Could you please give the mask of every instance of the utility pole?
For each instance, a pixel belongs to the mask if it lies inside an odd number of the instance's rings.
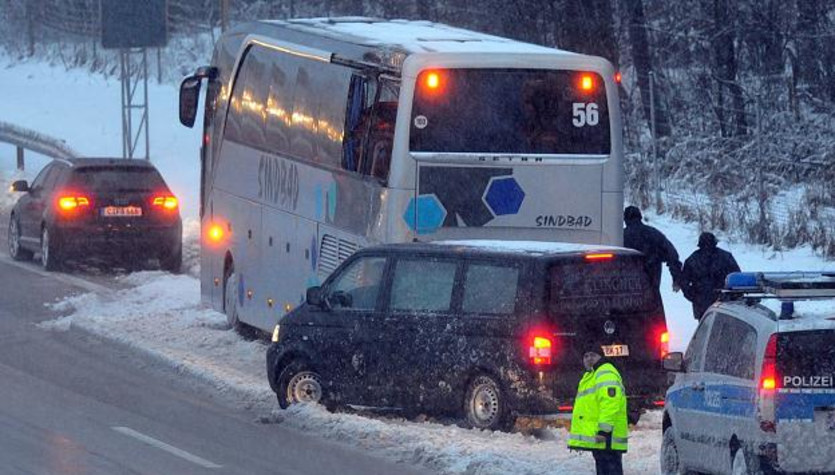
[[[655,77],[654,72],[649,71],[649,86],[650,116],[651,140],[653,163],[653,179],[655,187],[655,204],[656,210],[660,215],[663,211],[663,205],[661,199],[661,188],[660,167],[657,150],[657,146],[655,113],[654,88]]]
[[[225,32],[228,28],[229,24],[229,0],[220,0],[220,8],[221,32]]]
[[[757,162],[758,197],[759,213],[758,234],[757,239],[760,244],[765,244],[767,241],[767,200],[763,169],[764,168],[763,151],[762,119],[760,95],[758,94],[755,98],[756,130],[757,130],[756,145],[757,154],[758,158]]]

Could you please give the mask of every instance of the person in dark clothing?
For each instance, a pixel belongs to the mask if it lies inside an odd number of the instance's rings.
[[[739,272],[740,268],[731,253],[717,247],[717,238],[711,233],[705,232],[700,235],[698,243],[699,249],[689,256],[684,263],[682,274],[682,287],[685,297],[692,302],[694,317],[699,321],[708,307],[716,301],[718,290],[724,287],[727,275],[733,272]]]
[[[624,246],[642,252],[646,257],[646,268],[652,282],[656,288],[660,287],[661,275],[661,263],[666,263],[672,278],[674,291],[678,291],[681,284],[681,264],[678,253],[673,245],[660,230],[643,223],[641,211],[636,206],[628,206],[624,211],[624,220],[625,224],[624,235]]]

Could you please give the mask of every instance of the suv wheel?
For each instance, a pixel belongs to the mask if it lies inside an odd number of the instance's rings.
[[[176,250],[163,252],[159,257],[160,268],[165,271],[175,274],[180,274],[182,267],[182,247],[178,246]]]
[[[33,252],[21,247],[20,237],[21,233],[19,222],[19,218],[16,216],[12,216],[9,223],[8,235],[9,253],[12,258],[17,261],[26,261],[31,260],[33,256]]]
[[[660,467],[662,475],[683,475],[689,473],[684,467],[680,459],[675,439],[675,435],[672,426],[668,426],[663,433],[662,444],[660,454]]]
[[[467,390],[464,403],[464,411],[467,424],[472,428],[492,430],[509,430],[512,426],[512,422],[507,413],[506,402],[504,395],[499,385],[491,376],[481,375],[473,379]]]
[[[61,260],[61,256],[55,238],[54,233],[50,231],[48,227],[43,227],[41,234],[41,263],[43,268],[48,271],[58,270],[60,268]]]
[[[291,405],[301,403],[321,403],[323,396],[323,388],[320,376],[306,363],[302,361],[294,361],[288,365],[282,370],[277,379],[278,385],[277,397],[280,407],[285,409]]]

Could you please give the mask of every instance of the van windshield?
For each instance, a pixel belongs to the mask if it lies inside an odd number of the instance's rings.
[[[835,329],[789,332],[779,334],[777,341],[777,367],[781,387],[793,389],[835,389]]]
[[[650,283],[641,260],[635,257],[616,255],[613,259],[602,261],[581,261],[556,263],[550,267],[550,286],[549,309],[552,315],[561,316],[625,315],[642,314],[654,311],[660,307],[660,296]]]

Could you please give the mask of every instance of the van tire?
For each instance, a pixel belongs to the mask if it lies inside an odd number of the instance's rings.
[[[284,367],[280,372],[277,378],[277,389],[276,393],[279,405],[282,409],[286,409],[294,404],[303,403],[314,403],[319,404],[323,402],[324,396],[324,387],[321,377],[309,364],[302,360],[294,360]]]
[[[506,397],[500,386],[493,377],[485,374],[479,374],[468,385],[463,405],[465,420],[468,427],[477,429],[510,431],[515,422],[508,412]]]
[[[224,302],[223,309],[226,316],[229,328],[234,330],[237,334],[246,340],[253,340],[257,338],[257,331],[252,327],[240,321],[238,315],[238,300],[239,302],[238,289],[239,275],[234,272],[234,267],[230,266],[225,273],[223,291],[224,289]]]

